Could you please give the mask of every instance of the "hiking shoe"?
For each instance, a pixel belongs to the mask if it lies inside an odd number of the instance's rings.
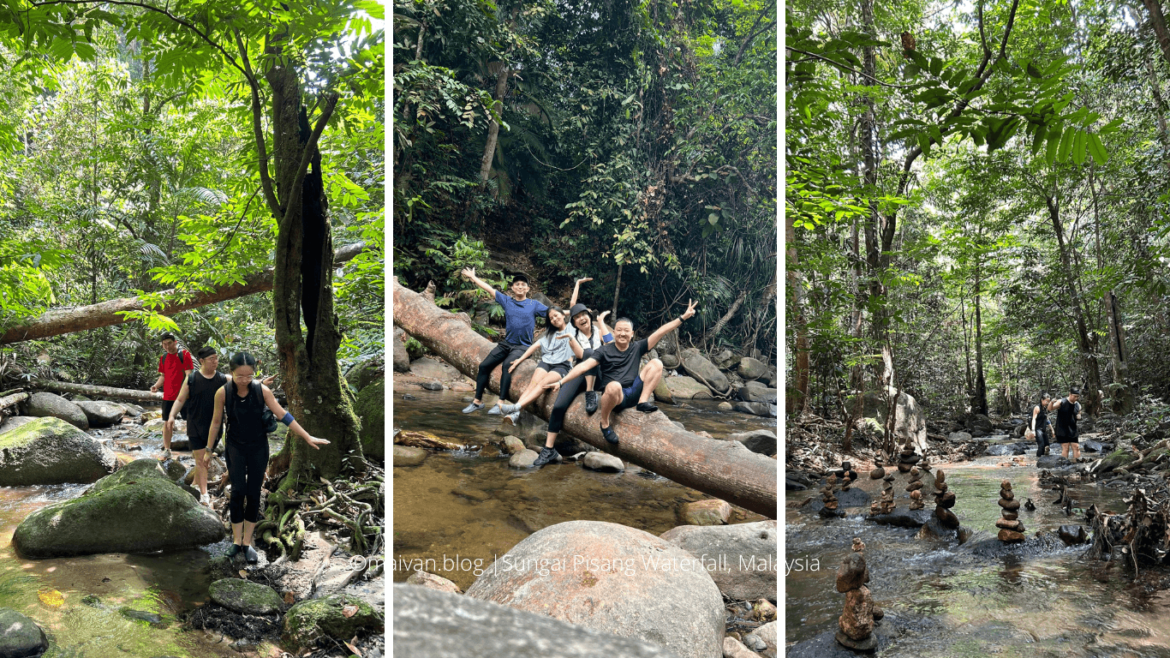
[[[554,448],[543,447],[539,455],[532,465],[535,467],[540,467],[555,460],[557,452]]]
[[[231,560],[243,550],[242,546],[236,544],[232,544],[232,545],[227,551],[225,555]]]
[[[463,409],[462,408],[462,413],[469,414],[483,408],[483,403],[477,403],[473,402]]]
[[[588,416],[594,414],[598,408],[598,395],[596,391],[585,391],[585,410]]]
[[[505,415],[504,419],[506,422],[510,422],[514,426],[518,426],[520,415],[519,410]]]
[[[258,562],[259,558],[257,551],[251,546],[246,546],[245,549],[246,563],[254,564]]]
[[[162,458],[164,461],[172,458],[171,451],[168,449],[164,449],[163,453],[162,454]]]
[[[201,495],[199,500],[200,504],[210,507],[211,505],[211,500],[209,494],[205,493]]]
[[[601,431],[604,437],[609,443],[614,444],[619,444],[619,439],[615,432],[612,429],[612,427],[600,427]]]
[[[513,404],[501,404],[499,407],[501,414],[505,415],[509,415],[514,413],[520,410],[519,405]]]
[[[497,402],[497,405],[493,406],[488,412],[489,415],[501,415],[500,405]]]
[[[658,407],[653,404],[649,402],[643,402],[637,404],[635,408],[639,411],[646,413],[651,413],[657,411]]]

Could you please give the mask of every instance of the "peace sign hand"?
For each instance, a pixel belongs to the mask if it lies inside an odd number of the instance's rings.
[[[688,307],[686,311],[681,315],[682,319],[686,320],[690,318],[695,314],[696,303],[688,299]]]

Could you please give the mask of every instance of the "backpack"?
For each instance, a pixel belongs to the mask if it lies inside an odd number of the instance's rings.
[[[262,386],[259,381],[252,381],[249,386],[249,398],[259,404],[262,409],[262,421],[266,434],[272,434],[277,430],[278,422],[271,410],[263,403]],[[225,412],[224,417],[225,425],[230,421],[230,417],[238,397],[235,392],[234,382],[230,379],[224,384],[225,398]]]

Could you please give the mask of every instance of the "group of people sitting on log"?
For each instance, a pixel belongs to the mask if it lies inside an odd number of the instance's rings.
[[[269,385],[273,379],[256,380],[257,359],[248,352],[237,352],[230,359],[230,377],[218,371],[219,355],[213,347],[203,347],[196,354],[200,362],[199,370],[194,369],[190,353],[179,349],[174,334],[167,333],[160,338],[165,352],[159,363],[160,379],[150,388],[154,393],[161,387],[163,391],[164,446],[163,459],[171,458],[171,442],[177,417],[186,418],[186,431],[195,460],[195,482],[201,494],[200,503],[210,506],[207,478],[210,461],[219,439],[226,434],[224,452],[231,488],[229,504],[233,543],[227,554],[230,559],[242,552],[249,563],[258,562],[258,555],[253,546],[253,531],[259,519],[260,494],[269,460],[268,434],[274,429],[277,419],[314,449],[329,444],[327,440],[311,436],[277,401]]]
[[[499,400],[487,413],[504,416],[506,421],[517,425],[521,409],[539,398],[547,391],[556,395],[549,419],[545,444],[533,465],[539,467],[556,459],[555,441],[563,426],[565,413],[583,389],[585,397],[585,411],[589,416],[601,410],[599,426],[602,435],[610,444],[619,444],[619,438],[611,425],[611,413],[632,407],[646,413],[657,411],[651,397],[663,374],[663,365],[660,359],[652,359],[642,366],[641,359],[666,335],[695,314],[695,303],[690,302],[682,315],[658,328],[645,339],[635,340],[633,320],[623,317],[616,320],[611,334],[604,321],[608,311],[597,316],[577,300],[581,284],[593,280],[585,277],[576,282],[567,313],[557,305],[550,307],[528,297],[529,283],[523,275],[514,276],[511,287],[513,296],[505,295],[477,277],[474,268],[467,268],[461,274],[489,294],[505,309],[505,336],[479,365],[474,399],[462,412],[472,413],[483,408],[483,394],[496,367],[502,366]],[[507,404],[512,374],[519,364],[532,355],[539,346],[541,350],[541,360],[527,387],[515,404]],[[539,340],[534,341],[537,317],[547,318],[549,327]]]

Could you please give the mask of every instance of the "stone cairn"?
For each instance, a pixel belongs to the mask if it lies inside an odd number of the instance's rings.
[[[820,510],[819,515],[826,517],[830,517],[843,516],[843,512],[839,511],[839,504],[837,499],[834,494],[836,489],[837,479],[836,474],[831,474],[826,481],[826,486],[821,490],[824,507]]]
[[[877,480],[884,478],[886,474],[885,469],[881,466],[880,461],[875,462],[875,468],[870,471],[869,475],[870,479]]]
[[[873,634],[875,621],[882,619],[883,613],[874,605],[870,591],[865,585],[870,579],[864,556],[865,545],[858,538],[854,538],[851,552],[843,559],[836,578],[836,590],[847,595],[842,615],[839,618],[839,630],[835,636],[837,642],[843,646],[856,651],[873,651],[877,646],[877,639]]]
[[[857,478],[858,476],[857,472],[853,470],[851,462],[846,461],[842,463],[842,472],[841,476],[842,480],[842,484],[841,491],[848,491],[850,487]]]
[[[1008,480],[1003,480],[1001,484],[1000,497],[998,503],[1001,508],[1002,519],[996,521],[996,527],[1000,529],[997,538],[1006,543],[1019,542],[1025,539],[1024,533],[1025,528],[1018,518],[1019,501],[1014,499],[1011,484]]]
[[[919,490],[924,486],[921,477],[921,472],[916,466],[910,470],[910,479],[906,488],[906,492],[913,492]]]
[[[945,482],[945,471],[939,470],[936,476],[934,486],[934,494],[936,502],[935,516],[938,518],[942,526],[949,529],[958,529],[960,525],[958,518],[950,509],[954,506],[956,501],[954,492],[947,492],[948,486]]]
[[[915,490],[910,493],[911,503],[910,501],[909,510],[915,511],[924,509],[925,504],[923,500],[922,501],[921,491]]]
[[[884,478],[883,491],[880,499],[871,504],[871,514],[889,514],[893,512],[895,508],[894,492],[893,487],[894,474],[891,472]]]
[[[899,462],[897,468],[902,473],[907,473],[921,460],[921,456],[917,454],[912,442],[908,439],[905,445],[904,444],[898,460]]]

